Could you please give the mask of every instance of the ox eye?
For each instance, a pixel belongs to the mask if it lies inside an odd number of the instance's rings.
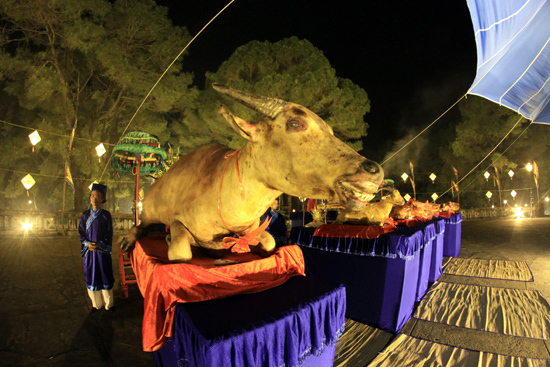
[[[288,130],[298,131],[301,130],[305,130],[306,126],[305,125],[302,121],[294,119],[287,122],[287,126]]]

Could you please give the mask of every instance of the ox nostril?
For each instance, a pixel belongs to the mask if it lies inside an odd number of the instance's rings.
[[[368,172],[372,174],[376,174],[380,172],[382,170],[381,169],[380,165],[373,161],[369,160],[365,160],[362,164],[363,169]]]

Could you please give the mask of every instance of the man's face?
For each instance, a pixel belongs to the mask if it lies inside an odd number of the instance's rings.
[[[271,209],[274,211],[278,210],[279,206],[279,204],[278,200],[275,200],[271,205]]]
[[[90,200],[93,206],[97,206],[96,207],[101,205],[103,201],[103,196],[101,192],[97,190],[91,192]]]

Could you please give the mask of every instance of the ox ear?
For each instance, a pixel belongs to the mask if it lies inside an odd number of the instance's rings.
[[[222,115],[233,129],[243,137],[250,141],[256,141],[258,137],[258,130],[256,125],[249,123],[237,116],[231,114],[227,112],[225,108],[221,106],[218,111],[218,114]]]

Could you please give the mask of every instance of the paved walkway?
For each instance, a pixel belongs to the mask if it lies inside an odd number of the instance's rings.
[[[22,236],[0,237],[0,366],[63,366],[72,367],[99,366],[134,367],[155,365],[151,354],[141,350],[141,331],[143,312],[143,300],[135,284],[130,285],[129,298],[122,298],[118,273],[117,250],[113,253],[116,280],[115,291],[116,312],[112,313],[103,310],[90,314],[91,303],[88,298],[84,284],[82,261],[80,257],[80,244],[77,237],[40,236],[31,232]],[[462,227],[462,251],[460,257],[518,260],[526,260],[534,274],[535,282],[522,284],[527,289],[537,289],[550,300],[550,218],[533,218],[520,221],[509,219],[464,221]],[[514,347],[511,340],[509,345],[497,340],[494,334],[487,333],[468,335],[455,328],[438,329],[432,326],[415,322],[407,325],[409,332],[420,334],[427,338],[445,338],[458,345],[481,340],[477,345],[488,346],[498,344],[501,350]],[[114,233],[116,238],[122,233]]]

